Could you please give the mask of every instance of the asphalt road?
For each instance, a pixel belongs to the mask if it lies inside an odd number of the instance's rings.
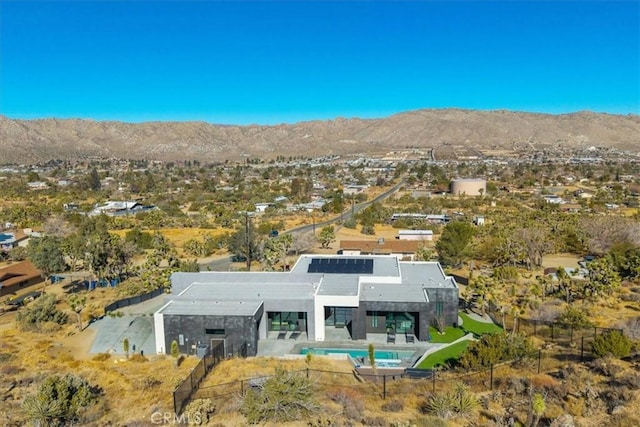
[[[314,226],[316,229],[332,224],[350,219],[352,216],[376,202],[379,202],[387,198],[398,191],[405,183],[403,180],[398,183],[385,192],[379,195],[375,198],[369,201],[353,205],[353,208],[329,220],[314,224],[297,227],[290,230],[286,230],[281,234],[292,234],[310,232],[314,231]]]
[[[282,234],[301,234],[315,231],[325,226],[347,220],[360,211],[366,208],[376,202],[380,202],[394,194],[405,184],[404,179],[388,190],[369,201],[357,204],[347,211],[331,219],[313,224],[297,227],[283,232]],[[200,264],[201,271],[230,271],[232,263],[231,257],[227,257],[211,261],[207,263]]]

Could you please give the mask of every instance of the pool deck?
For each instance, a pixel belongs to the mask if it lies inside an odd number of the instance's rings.
[[[325,335],[326,341],[308,341],[306,333],[302,333],[297,339],[290,339],[290,333],[286,335],[284,339],[278,339],[278,331],[269,332],[267,339],[258,341],[257,357],[305,357],[300,354],[302,349],[310,347],[317,348],[362,349],[367,349],[369,344],[373,344],[377,351],[401,351],[414,352],[411,360],[403,360],[400,368],[393,368],[402,370],[406,367],[409,367],[428,350],[440,347],[444,344],[416,341],[408,343],[403,335],[399,335],[395,343],[387,343],[387,334],[367,334],[367,340],[352,340],[346,329],[339,329],[327,328]],[[364,368],[366,373],[366,366],[358,366]],[[333,357],[331,356],[317,356],[321,357]]]

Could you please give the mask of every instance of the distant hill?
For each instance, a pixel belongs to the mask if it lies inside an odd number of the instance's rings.
[[[135,124],[121,122],[66,119],[15,120],[0,115],[0,163],[33,163],[55,159],[71,160],[92,157],[131,159],[220,161],[228,159],[285,157],[301,155],[314,157],[331,154],[376,153],[410,148],[433,149],[436,158],[452,157],[462,152],[477,154],[487,150],[528,151],[549,148],[573,148],[604,147],[640,152],[640,116],[585,112],[557,115],[504,111],[482,111],[451,109],[410,111],[379,119],[338,119],[269,126],[251,125],[244,126],[218,125],[202,122],[150,122]]]

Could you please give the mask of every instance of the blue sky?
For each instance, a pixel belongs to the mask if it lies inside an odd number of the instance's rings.
[[[640,112],[640,1],[494,1],[314,2],[134,1],[31,1],[1,0],[0,5],[0,113],[14,118],[69,117],[133,121],[162,120],[203,120],[216,123],[243,124],[268,124],[340,117],[381,117],[403,111],[424,108],[504,109],[556,113],[589,110],[623,114]]]

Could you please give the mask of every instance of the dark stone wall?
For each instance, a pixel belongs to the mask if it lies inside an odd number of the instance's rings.
[[[360,301],[360,307],[353,309],[353,318],[351,327],[352,339],[357,340],[366,340],[367,322],[367,311],[409,312],[412,313],[417,313],[415,334],[418,340],[423,341],[428,341],[429,326],[436,317],[436,302],[443,302],[443,313],[445,318],[446,324],[451,326],[457,325],[458,319],[458,288],[443,288],[441,289],[428,289],[429,302],[386,302]]]
[[[436,315],[436,302],[443,302],[443,312],[445,319],[446,325],[453,326],[458,324],[458,317],[459,297],[458,288],[429,288],[427,291],[430,303],[427,313],[429,323],[432,322]]]
[[[257,352],[258,340],[258,323],[263,314],[261,309],[255,317],[251,316],[173,315],[164,315],[165,343],[166,352],[170,354],[171,343],[174,339],[179,343],[180,351],[186,354],[193,354],[192,345],[202,344],[211,345],[211,339],[223,338],[206,333],[206,329],[225,329],[225,355],[235,355],[240,351],[245,343],[247,344],[247,356],[255,356]],[[184,339],[180,346],[180,333]]]

